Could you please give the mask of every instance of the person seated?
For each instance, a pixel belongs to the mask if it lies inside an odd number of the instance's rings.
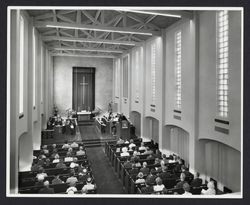
[[[129,142],[126,138],[126,142],[125,140],[124,144],[129,144]]]
[[[67,153],[65,158],[64,159],[65,162],[72,162],[73,160],[73,158],[71,154],[69,153]]]
[[[162,184],[162,179],[159,177],[158,176],[155,180],[156,184],[153,188],[155,192],[158,192],[163,191],[164,187],[165,188],[164,184]]]
[[[175,188],[179,189],[182,188],[183,188],[183,184],[188,182],[185,181],[185,177],[186,177],[184,173],[181,173],[180,176],[180,181],[176,184]]]
[[[159,175],[159,177],[163,180],[164,180],[171,177],[171,174],[168,172],[166,171],[168,170],[167,166],[163,166],[162,169],[162,171]]]
[[[146,177],[146,181],[150,184],[153,185],[155,182],[156,178],[157,178],[155,169],[151,169],[150,172],[150,174]]]
[[[78,181],[81,182],[86,182],[87,178],[89,177],[88,174],[87,169],[83,169],[82,172],[81,171],[78,175]]]
[[[152,182],[151,184],[150,182],[146,180],[145,183],[146,186],[141,188],[142,195],[143,194],[151,194],[154,190],[152,185],[151,187]]]
[[[52,184],[61,184],[65,182],[60,179],[60,175],[58,174],[56,175],[55,176],[53,180],[52,179]]]
[[[193,194],[191,193],[190,192],[190,185],[188,183],[184,183],[183,186],[184,193],[181,195],[188,195],[186,196],[191,195]]]
[[[150,170],[147,166],[147,162],[143,162],[142,169],[141,167],[140,172],[142,172],[144,176],[149,174],[150,172]]]
[[[66,191],[67,194],[74,194],[76,191],[77,193],[76,182],[73,182],[73,181],[69,183],[69,187]]]
[[[72,148],[78,148],[79,146],[75,141],[70,145],[71,147]]]
[[[49,181],[45,181],[44,183],[44,187],[41,189],[40,189],[38,193],[41,194],[54,194],[55,192],[54,193],[54,188],[50,188],[49,185]]]
[[[182,165],[181,170],[181,172],[185,174],[187,180],[189,178],[191,181],[193,179],[193,175],[189,172],[188,168],[184,165]]]
[[[146,147],[146,149],[144,153],[143,151],[143,155],[152,155],[153,159],[154,158],[153,153],[152,149],[151,151],[149,147]]]
[[[78,161],[77,158],[73,158],[73,162],[71,162],[70,167],[70,168],[74,168],[79,166],[80,165],[76,162]]]
[[[88,193],[88,189],[85,187],[83,187],[81,191],[82,194],[87,194]]]
[[[78,180],[74,175],[74,171],[72,170],[71,169],[70,174],[69,176],[71,177],[67,178],[66,183],[74,183],[78,182]]]
[[[138,152],[136,151],[134,151],[132,156],[131,159],[135,161],[139,161],[140,157],[138,156]]]
[[[116,144],[119,145],[124,144],[125,141],[122,139],[120,137]]]
[[[177,163],[174,168],[173,171],[175,173],[180,173],[181,172],[182,162],[182,161],[176,161],[174,163],[178,162]]]
[[[52,130],[54,127],[51,121],[49,119],[47,123],[47,128],[45,129],[49,130]]]
[[[137,175],[138,173],[138,169],[135,164],[132,164],[132,169],[130,170],[129,171],[130,174],[133,175]]]
[[[36,176],[37,180],[39,176],[43,176],[44,178],[48,176],[47,173],[44,172],[44,168],[42,167],[40,167],[38,172]]]
[[[74,155],[73,148],[69,147],[71,148],[68,148],[66,155],[69,154]]]
[[[82,187],[85,188],[88,190],[94,190],[96,188],[95,184],[92,184],[92,178],[88,177],[86,183],[87,184]]]
[[[31,171],[34,172],[38,172],[40,167],[42,166],[35,162],[32,163]]]
[[[49,158],[48,157],[45,161],[44,166],[42,166],[46,169],[51,168],[51,163]]]
[[[58,149],[53,149],[52,152],[51,156],[49,157],[54,158],[55,158],[56,155],[58,155],[57,150]]]
[[[155,153],[153,154],[154,158],[161,158],[161,153],[159,149],[155,150]]]
[[[37,183],[36,181],[35,186],[43,186],[44,184],[44,176],[43,175],[39,175],[37,178]]]
[[[43,150],[41,150],[39,155],[38,158],[39,159],[46,159],[46,155],[44,154]]]
[[[47,145],[44,145],[42,148],[43,153],[46,155],[50,154],[49,153],[49,150],[47,149]]]
[[[163,167],[165,167],[165,162],[162,160],[160,160],[160,167],[156,167],[155,169],[159,172],[162,172]]]
[[[68,168],[67,167],[64,163],[64,162],[63,158],[60,158],[58,163],[56,164],[56,168],[59,168],[57,169],[62,168],[60,169],[64,168]]]
[[[52,146],[53,150],[58,149],[57,148],[57,145],[56,144],[52,144]],[[58,150],[56,150],[56,151],[57,151]]]
[[[132,149],[133,147],[137,147],[136,146],[134,143],[133,139],[130,140],[129,148]]]
[[[130,156],[130,155],[128,151],[127,147],[123,147],[122,149],[122,153],[120,155],[121,157]]]
[[[59,155],[57,154],[56,153],[55,158],[52,162],[53,163],[59,163],[60,159]]]
[[[41,166],[40,167],[44,166],[45,160],[41,158],[38,158],[37,165]],[[45,159],[46,159],[46,158],[45,157]]]
[[[154,166],[155,165],[160,165],[160,159],[159,158],[155,158]]]
[[[146,159],[149,160],[154,160],[154,158],[152,154],[149,155],[149,157],[148,155]],[[144,154],[144,153],[143,152],[143,154]]]
[[[65,140],[64,145],[63,143],[62,149],[66,149],[70,148],[70,145],[69,145],[67,140]]]
[[[169,163],[176,163],[177,161],[177,156],[175,155],[171,155],[171,160],[170,158]]]
[[[139,159],[136,158],[134,161],[136,167],[139,168],[141,167],[141,162],[140,164]]]
[[[194,178],[191,182],[191,184],[190,182],[191,187],[200,187],[202,184],[202,179],[198,177],[200,176],[199,172],[195,172],[194,177]]]
[[[124,167],[125,169],[129,169],[132,168],[132,164],[130,160],[129,159],[128,157],[127,159],[124,163]]]
[[[167,160],[166,154],[163,154],[162,157],[163,162],[164,160],[165,165],[169,163],[168,158]]]
[[[143,177],[143,173],[141,172],[139,172],[137,176],[138,177],[136,181],[134,182],[137,184],[145,183],[145,179]]]
[[[203,189],[202,188],[201,194],[204,195],[216,195],[216,190],[215,189],[214,182],[213,181],[209,181],[207,185],[208,189],[207,190]]]
[[[79,149],[80,150],[76,152],[77,157],[78,156],[81,156],[86,154],[82,146],[80,146]]]
[[[145,151],[146,149],[145,145],[144,147],[144,142],[141,142],[141,144],[139,148],[138,147],[139,151]]]

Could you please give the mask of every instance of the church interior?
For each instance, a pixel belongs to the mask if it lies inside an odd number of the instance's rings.
[[[176,9],[165,7],[159,8],[107,7],[101,8],[75,7],[51,8],[47,7],[17,8],[8,8],[8,43],[7,150],[6,191],[8,195],[29,196],[37,196],[48,193],[48,197],[61,196],[127,195],[141,197],[151,195],[151,197],[242,197],[242,92],[242,77],[243,73],[242,56],[242,8],[226,9],[221,8],[207,9]]]

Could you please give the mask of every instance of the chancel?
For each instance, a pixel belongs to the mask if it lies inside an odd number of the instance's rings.
[[[156,197],[198,198],[219,197],[242,198],[242,80],[243,66],[242,61],[243,12],[242,8],[202,8],[194,9],[190,8],[110,7],[62,7],[8,7],[8,63],[7,174],[7,196],[40,196],[47,193],[47,197],[76,195],[84,197],[92,195],[101,196],[117,196]]]

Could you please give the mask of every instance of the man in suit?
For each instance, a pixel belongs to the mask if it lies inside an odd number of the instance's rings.
[[[40,189],[39,192],[41,194],[54,194],[55,192],[54,193],[54,188],[49,188],[49,181],[45,181],[44,184],[44,188]]]
[[[197,172],[194,174],[194,178],[191,183],[190,182],[191,187],[200,187],[202,184],[202,179],[199,178],[199,172]]]
[[[146,180],[146,187],[142,187],[141,190],[142,194],[149,194],[153,193],[154,189],[153,191],[153,186],[151,186],[149,181]]]
[[[52,181],[52,184],[60,184],[65,183],[60,179],[60,175],[58,173]]]
[[[132,169],[130,170],[129,171],[130,174],[133,175],[137,175],[139,171],[138,170],[138,169],[134,163],[132,166]]]
[[[147,176],[146,181],[151,185],[155,184],[155,179],[157,178],[156,173],[157,172],[153,169],[151,169],[150,174]]]
[[[140,170],[140,172],[142,172],[144,176],[149,174],[150,171],[148,167],[147,166],[147,162],[143,162],[143,166]]]
[[[185,181],[185,177],[186,177],[184,173],[181,173],[180,177],[180,181],[176,184],[175,188],[179,189],[183,188],[183,184],[188,182]]]
[[[162,171],[159,175],[159,176],[162,180],[166,180],[166,179],[171,177],[171,175],[168,171],[167,173],[167,166],[163,166],[162,169]]]

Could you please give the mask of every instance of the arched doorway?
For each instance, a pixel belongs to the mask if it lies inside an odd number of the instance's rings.
[[[159,121],[156,119],[152,117],[146,117],[145,120],[145,130],[146,138],[147,138],[154,141],[154,142],[159,143]]]
[[[132,111],[130,114],[130,119],[133,124],[135,128],[135,132],[136,136],[140,137],[141,135],[141,115],[140,113],[136,111]]]
[[[167,125],[166,127],[165,125],[166,132],[166,136],[163,137],[163,143],[162,141],[163,147],[163,149],[167,150],[170,153],[174,153],[181,157],[181,158],[185,160],[185,164],[188,165],[189,165],[189,133],[183,129],[179,127],[172,125]]]

